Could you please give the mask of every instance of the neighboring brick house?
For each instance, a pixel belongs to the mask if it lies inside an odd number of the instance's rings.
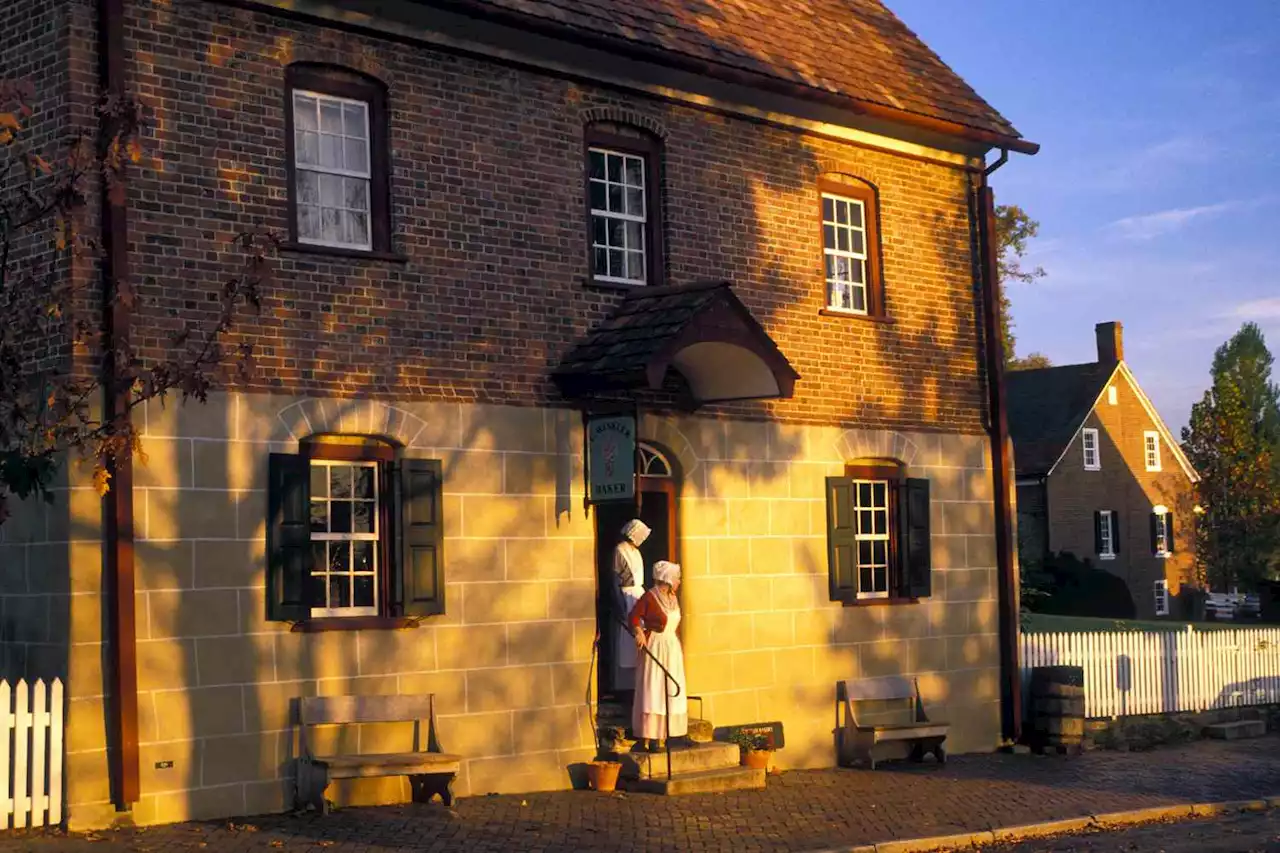
[[[50,506],[22,504],[0,529],[5,674],[68,679],[68,809],[73,827],[104,826],[125,806],[142,823],[281,810],[292,804],[292,705],[298,697],[326,693],[436,693],[444,745],[465,757],[459,795],[567,787],[567,766],[594,755],[590,720],[598,596],[619,523],[637,510],[656,528],[646,556],[682,562],[688,685],[717,725],[782,720],[782,768],[832,765],[835,680],[907,673],[947,706],[955,751],[994,749],[1002,735],[1003,638],[1015,636],[1012,560],[1000,561],[986,372],[994,298],[974,273],[993,256],[978,212],[991,210],[983,160],[992,149],[1036,151],[876,0],[820,0],[803,16],[766,2],[467,0],[378,3],[376,13],[304,0],[83,0],[19,0],[2,44],[6,65],[35,79],[40,114],[60,134],[86,126],[98,86],[137,93],[154,111],[149,168],[134,176],[115,226],[116,284],[137,294],[128,332],[149,359],[163,356],[175,317],[200,317],[240,261],[227,238],[254,225],[288,235],[259,317],[236,330],[257,351],[255,379],[230,382],[203,406],[149,405],[138,415],[148,459],[120,469],[104,506],[75,467]],[[637,415],[640,504],[584,506],[584,413],[609,406]],[[336,786],[341,803],[404,799],[404,779]],[[389,731],[365,727],[358,748],[391,749]]]
[[[1122,578],[1128,586],[1139,617],[1181,615],[1176,600],[1182,586],[1193,582],[1196,472],[1123,360],[1122,324],[1110,321],[1096,326],[1098,361],[1007,374],[1010,432],[1014,445],[1017,486],[1019,556],[1023,566],[1042,561],[1049,553],[1068,552]]]

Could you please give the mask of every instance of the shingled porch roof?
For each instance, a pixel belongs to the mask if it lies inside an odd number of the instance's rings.
[[[709,282],[680,286],[636,289],[619,304],[612,315],[577,344],[551,376],[567,397],[588,397],[594,394],[663,389],[670,370],[682,375],[696,404],[752,399],[789,398],[799,377],[775,343],[726,282]]]

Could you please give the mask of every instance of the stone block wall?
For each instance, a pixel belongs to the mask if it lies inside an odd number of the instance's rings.
[[[457,792],[464,796],[568,787],[567,766],[593,754],[587,703],[595,621],[595,530],[582,508],[581,417],[571,410],[298,398],[262,395],[215,395],[206,406],[148,406],[143,425],[147,462],[136,467],[139,695],[143,799],[133,817],[144,823],[284,810],[290,804],[295,743],[290,706],[296,697],[344,693],[436,693],[443,746],[466,757]],[[919,675],[925,696],[945,706],[957,751],[991,749],[998,738],[996,587],[988,453],[982,436],[847,430],[701,418],[644,416],[639,436],[668,450],[682,470],[680,517],[689,686],[717,725],[781,719],[788,732],[781,768],[834,764],[832,725],[835,680],[901,673]],[[330,431],[386,434],[405,443],[409,455],[443,460],[447,612],[412,630],[296,633],[265,618],[266,462],[270,451],[295,451],[299,437]],[[917,604],[847,608],[827,600],[824,476],[840,474],[847,459],[897,456],[932,484],[934,596]],[[73,764],[100,754],[101,675],[81,668],[73,649]],[[69,777],[72,826],[100,825],[111,818],[103,772],[85,772]],[[368,726],[323,734],[318,747],[383,751],[408,748],[411,734],[404,726]],[[349,805],[407,799],[403,779],[339,785],[330,795]],[[73,573],[76,595],[97,602],[95,581]],[[34,545],[21,545],[28,559],[53,576]]]

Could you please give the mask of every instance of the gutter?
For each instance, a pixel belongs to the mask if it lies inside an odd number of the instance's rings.
[[[1019,576],[1014,560],[1011,445],[1009,434],[1004,373],[1005,356],[999,322],[1000,290],[994,195],[987,178],[1008,160],[1008,151],[1002,149],[1000,157],[977,177],[978,245],[982,287],[981,301],[984,348],[984,364],[987,381],[989,424],[993,469],[998,597],[998,609],[1001,680],[1002,735],[1006,743],[1016,743],[1020,738],[1022,722],[1022,698],[1018,640],[1019,630]]]
[[[111,488],[103,499],[104,547],[108,621],[106,691],[108,696],[107,737],[112,800],[118,811],[128,811],[140,798],[138,731],[136,619],[132,464],[129,458],[117,458],[109,466]],[[113,199],[102,181],[101,205],[102,215],[103,371],[104,417],[129,425],[128,390],[118,380],[117,360],[129,349],[131,289],[128,279],[128,225],[125,199]],[[119,99],[125,95],[124,0],[97,0],[99,84],[102,96]]]
[[[1015,135],[1004,134],[965,124],[932,117],[747,70],[711,60],[704,60],[623,38],[571,27],[559,22],[500,8],[484,0],[416,0],[421,5],[432,6],[612,53],[694,73],[727,82],[828,105],[872,118],[901,124],[932,133],[1030,155],[1036,154],[1041,146]]]

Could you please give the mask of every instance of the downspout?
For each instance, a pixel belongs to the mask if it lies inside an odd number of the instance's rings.
[[[1002,149],[999,158],[979,175],[977,181],[977,209],[982,288],[982,316],[985,342],[984,353],[990,419],[989,430],[992,452],[997,566],[999,639],[1001,678],[1002,738],[1008,745],[1019,740],[1022,722],[1019,647],[1019,579],[1014,560],[1012,486],[1010,479],[1012,464],[1008,425],[1004,375],[1005,353],[1000,327],[1000,292],[994,194],[987,181],[988,176],[1008,161],[1008,149]]]
[[[138,734],[136,621],[132,466],[129,457],[115,459],[109,466],[110,489],[104,498],[103,510],[108,627],[107,650],[108,707],[107,736],[112,800],[118,811],[128,811],[140,798]],[[117,379],[117,358],[128,349],[130,318],[130,286],[128,278],[128,224],[125,198],[113,198],[104,180],[101,195],[102,222],[103,366],[104,416],[126,426],[129,422],[128,391]],[[126,92],[125,75],[124,0],[97,0],[99,79],[102,96],[119,104]],[[102,146],[111,140],[100,139]]]

